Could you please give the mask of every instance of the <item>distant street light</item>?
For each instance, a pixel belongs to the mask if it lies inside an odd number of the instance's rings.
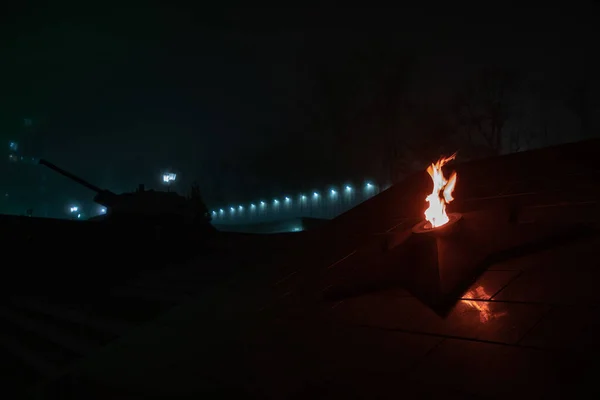
[[[177,175],[174,173],[165,173],[162,178],[164,183],[168,183],[167,184],[176,180]]]
[[[300,195],[299,208],[301,216],[304,216],[302,215],[304,208],[304,207],[306,203],[306,196],[303,194]]]
[[[352,186],[348,185],[346,185],[345,188],[345,195],[346,207],[350,206],[353,200],[353,190]]]
[[[337,211],[337,200],[339,200],[339,197],[337,196],[337,192],[335,189],[331,189],[330,192],[330,198],[331,202],[329,207],[330,211],[330,216],[333,217],[336,215]]]
[[[263,215],[264,217],[266,210],[266,203],[264,201],[260,201],[260,206],[259,215]]]
[[[81,212],[79,207],[74,205],[72,205],[68,208],[71,218],[73,219],[77,219],[81,218]]]
[[[284,199],[284,206],[287,212],[288,211],[289,213],[291,206],[291,200],[287,195]]]
[[[368,181],[365,185],[364,195],[366,199],[374,195],[374,193],[375,185],[369,182]]]
[[[314,217],[314,213],[317,206],[318,208],[319,198],[319,193],[317,192],[313,192],[313,200],[310,205],[310,215]]]
[[[176,181],[177,175],[174,173],[167,172],[169,173],[163,173],[162,179],[163,183],[167,185],[168,192],[170,189],[170,187],[172,183]]]

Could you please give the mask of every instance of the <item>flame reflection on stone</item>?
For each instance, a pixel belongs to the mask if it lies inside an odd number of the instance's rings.
[[[481,300],[463,300],[464,303],[471,308],[479,311],[480,315],[480,323],[486,323],[493,319],[499,318],[506,315],[508,313],[505,311],[500,312],[496,311],[492,311],[490,307],[492,303],[487,301],[490,297],[482,286],[479,286],[475,289],[471,290],[466,293],[463,297],[467,298],[476,299],[483,299]]]

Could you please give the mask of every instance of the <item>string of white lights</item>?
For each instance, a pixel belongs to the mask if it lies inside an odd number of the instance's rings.
[[[327,190],[323,192],[319,191],[315,191],[310,195],[303,193],[298,194],[295,198],[288,196],[283,196],[275,198],[270,202],[263,200],[245,205],[232,205],[228,207],[218,208],[211,210],[210,212],[214,221],[219,221],[230,220],[234,218],[239,219],[265,216],[272,213],[276,214],[282,211],[312,212],[314,207],[324,206],[329,204],[333,204],[335,201],[342,202],[345,200],[349,203],[353,203],[358,200],[368,198],[378,193],[378,186],[370,181],[366,181],[363,186],[361,194],[357,193],[356,188],[349,184],[344,186],[340,194],[337,187],[331,187]],[[324,203],[322,199],[328,199],[331,203]],[[324,194],[328,192],[328,196]]]

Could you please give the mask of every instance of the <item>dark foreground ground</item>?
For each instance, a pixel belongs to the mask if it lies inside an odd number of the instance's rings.
[[[12,295],[0,316],[5,323],[2,339],[6,355],[2,370],[7,390],[29,388],[27,393],[42,398],[274,398],[449,398],[565,398],[597,395],[598,334],[600,330],[598,253],[599,173],[593,165],[600,143],[587,142],[456,166],[460,178],[451,211],[464,213],[463,241],[451,236],[423,245],[427,252],[418,251],[409,229],[419,221],[429,183],[427,175],[418,173],[316,231],[280,236],[224,236],[214,242],[211,254],[179,266],[137,273],[120,286],[94,296],[96,308],[73,297],[68,303],[27,296]],[[499,253],[482,261],[476,254]],[[110,338],[95,337],[108,330],[114,331]],[[143,315],[149,303],[158,308]],[[436,275],[422,275],[422,271],[434,271]],[[217,270],[231,273],[206,273]]]

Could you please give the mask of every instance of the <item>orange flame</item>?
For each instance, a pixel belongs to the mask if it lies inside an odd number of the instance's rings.
[[[449,218],[446,212],[446,205],[454,200],[452,196],[453,191],[456,184],[457,175],[454,171],[449,180],[445,178],[442,171],[442,167],[447,163],[456,158],[456,153],[447,158],[441,157],[436,163],[432,163],[426,170],[432,179],[433,183],[433,188],[432,193],[427,196],[425,200],[429,203],[429,207],[425,211],[425,219],[430,223],[432,228],[440,227],[448,222]]]

